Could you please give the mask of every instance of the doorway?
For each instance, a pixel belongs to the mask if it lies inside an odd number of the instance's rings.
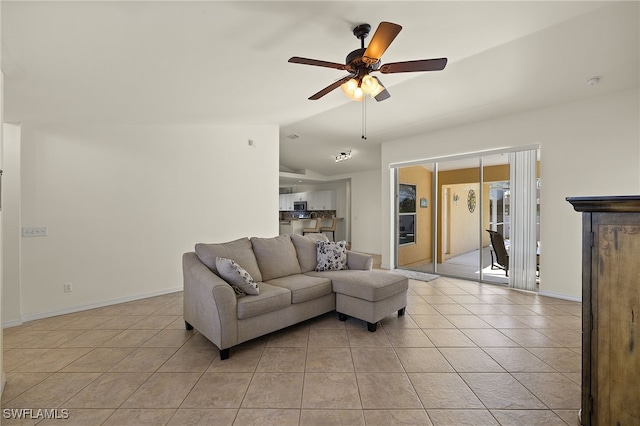
[[[395,168],[397,194],[401,193],[406,207],[406,188],[415,188],[413,204],[417,207],[413,213],[415,230],[410,244],[399,229],[399,225],[406,229],[406,212],[397,202],[396,209],[396,266],[402,269],[506,285],[512,272],[502,256],[494,249],[491,236],[493,231],[500,234],[506,251],[510,250],[511,234],[511,180],[512,168],[509,151],[503,151],[445,158]],[[539,219],[539,183],[536,189],[536,212]],[[539,220],[536,220],[535,236],[539,241]]]

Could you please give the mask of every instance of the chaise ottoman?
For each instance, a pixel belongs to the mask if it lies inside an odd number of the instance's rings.
[[[341,271],[328,271],[317,273],[331,278],[333,290],[336,294],[336,310],[341,321],[345,321],[349,316],[366,321],[370,332],[376,331],[378,321],[397,311],[399,316],[404,315],[407,302],[408,278],[401,275],[379,270],[369,270],[361,271],[349,270],[349,272]]]

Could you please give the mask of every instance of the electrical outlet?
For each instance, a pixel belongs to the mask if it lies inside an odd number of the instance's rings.
[[[48,228],[46,227],[23,227],[22,230],[22,237],[38,237],[47,236],[48,234]]]
[[[72,292],[72,282],[65,282],[63,288],[65,293]]]

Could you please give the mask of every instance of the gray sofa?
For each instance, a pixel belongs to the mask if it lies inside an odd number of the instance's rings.
[[[347,251],[347,269],[316,272],[316,241],[328,241],[323,234],[310,234],[303,236],[295,234],[268,238],[245,238],[221,244],[196,244],[194,252],[188,252],[183,255],[184,297],[184,318],[187,329],[195,328],[219,348],[221,360],[228,358],[230,348],[239,344],[331,311],[337,310],[340,320],[345,320],[350,316],[367,321],[369,331],[375,331],[377,321],[397,311],[402,316],[406,308],[408,281],[404,276],[381,270],[372,270],[373,258],[368,255]],[[230,258],[247,271],[259,285],[259,294],[238,297],[231,285],[221,278],[216,267],[216,258]]]

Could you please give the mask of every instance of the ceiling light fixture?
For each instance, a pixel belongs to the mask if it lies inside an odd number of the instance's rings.
[[[335,162],[337,163],[348,160],[352,158],[351,154],[351,150],[350,150],[346,152],[341,152],[341,153],[335,156]]]
[[[366,73],[363,77],[356,77],[349,80],[341,85],[341,88],[344,94],[350,99],[356,101],[363,101],[365,95],[369,95],[374,98],[386,89],[380,83],[378,79]]]

